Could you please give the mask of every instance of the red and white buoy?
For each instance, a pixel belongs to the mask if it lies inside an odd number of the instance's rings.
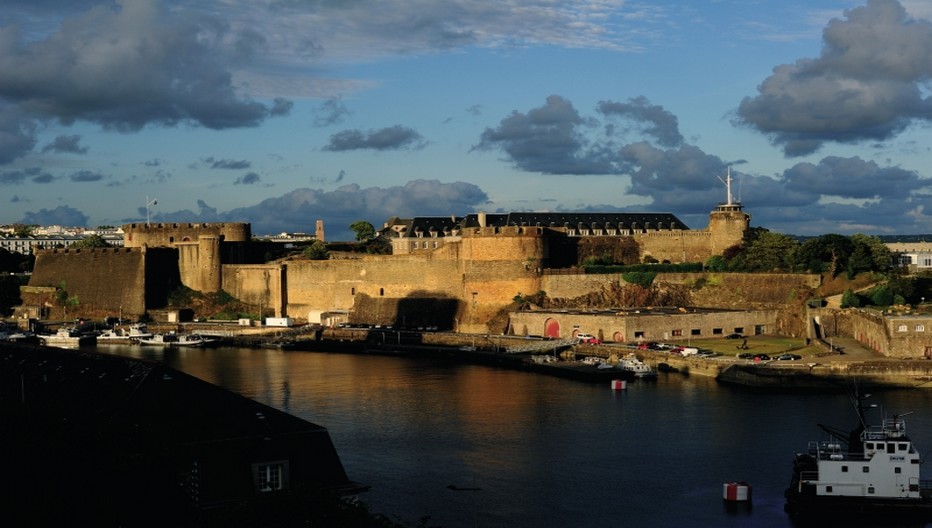
[[[731,502],[750,502],[752,495],[752,488],[747,482],[726,482],[723,487],[723,500]]]
[[[611,389],[614,390],[622,390],[626,389],[626,380],[625,380],[616,379],[611,381]]]

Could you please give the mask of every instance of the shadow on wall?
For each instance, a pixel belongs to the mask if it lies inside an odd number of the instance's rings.
[[[418,290],[403,298],[377,297],[361,294],[356,295],[351,322],[375,325],[390,325],[397,329],[428,330],[454,330],[457,322],[456,315],[461,306],[461,301],[446,294]]]

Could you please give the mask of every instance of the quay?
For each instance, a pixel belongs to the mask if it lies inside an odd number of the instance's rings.
[[[569,350],[577,358],[592,356],[607,358],[635,352],[639,359],[661,372],[712,377],[723,383],[754,389],[783,391],[798,390],[845,390],[855,381],[863,388],[932,388],[932,361],[889,358],[865,348],[853,338],[836,338],[834,346],[827,352],[793,361],[767,361],[758,363],[724,355],[713,357],[684,357],[654,350],[634,350],[627,345],[614,343],[597,345],[571,344],[561,341],[522,336],[395,330],[372,328],[330,328],[310,326],[284,329],[252,329],[247,333],[233,331],[224,337],[226,345],[247,347],[275,346],[290,350],[377,354],[384,355],[414,355],[518,369],[589,382],[605,382],[612,379],[630,379],[628,373],[619,369],[601,369],[580,362],[558,360],[561,354]],[[554,362],[535,362],[530,360],[532,352],[516,352],[535,348],[537,354],[553,356]],[[195,330],[206,335],[218,335],[207,328]]]

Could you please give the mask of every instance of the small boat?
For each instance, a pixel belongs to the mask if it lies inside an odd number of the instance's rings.
[[[76,348],[82,346],[87,346],[96,344],[96,335],[81,334],[76,328],[70,327],[65,327],[59,329],[55,334],[39,335],[39,340],[41,344],[48,346],[71,348]]]
[[[121,343],[126,342],[135,342],[144,338],[150,338],[154,335],[148,329],[145,323],[135,323],[126,328],[121,328],[117,327],[105,331],[97,336],[98,341],[112,343],[117,342]]]
[[[636,378],[657,377],[657,372],[648,365],[639,359],[635,354],[631,353],[626,356],[618,363],[617,368],[631,372],[632,372]]]
[[[184,347],[202,347],[207,344],[208,340],[199,334],[180,334],[175,341],[171,343],[171,346]]]
[[[173,333],[168,333],[166,334],[154,334],[148,337],[138,339],[138,341],[141,345],[162,346],[171,346],[178,341],[178,336]]]
[[[790,485],[785,492],[785,510],[790,516],[803,522],[828,520],[833,524],[847,518],[853,517],[860,522],[917,522],[924,523],[932,521],[932,486],[921,478],[920,469],[922,457],[907,433],[904,418],[908,413],[882,419],[878,425],[867,425],[863,400],[870,395],[857,398],[856,408],[859,420],[855,428],[848,432],[820,425],[829,438],[811,443],[806,451],[795,455]]]

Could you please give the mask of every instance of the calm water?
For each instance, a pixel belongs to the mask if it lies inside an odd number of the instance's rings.
[[[760,394],[722,386],[709,378],[662,374],[656,382],[633,382],[624,390],[519,372],[421,359],[228,348],[188,350],[101,346],[100,351],[161,360],[173,367],[328,428],[350,478],[373,487],[360,497],[373,510],[414,526],[428,515],[427,526],[462,527],[508,527],[515,526],[792,527],[782,509],[793,453],[819,437],[818,422],[849,429],[855,419],[853,405],[846,395],[786,395]],[[920,449],[932,450],[932,390],[916,390],[879,393],[874,398],[889,414],[914,411],[907,424]],[[723,483],[742,479],[753,485],[753,509],[726,513],[721,500]],[[450,490],[450,485],[473,490]]]

